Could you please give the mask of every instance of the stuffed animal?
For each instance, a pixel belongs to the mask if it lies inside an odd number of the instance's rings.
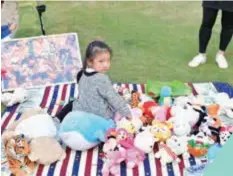
[[[198,114],[199,112],[199,117],[197,122],[195,126],[195,128],[199,128],[199,127],[203,121],[206,116],[208,116],[207,111],[207,110],[206,106],[193,105],[192,108],[193,106],[193,110],[197,112]]]
[[[138,107],[138,105],[140,101],[140,94],[136,91],[132,91],[131,98],[131,103],[130,104],[132,108],[134,108]]]
[[[223,114],[229,117],[229,118],[233,118],[233,98],[229,98],[229,95],[225,93],[221,92],[223,93],[219,93],[214,96],[215,103],[219,104],[220,106],[220,114]]]
[[[28,156],[31,161],[34,161],[40,164],[47,165],[49,165],[57,161],[62,161],[66,156],[65,150],[64,150],[54,137],[46,136],[42,136],[44,137],[38,137],[34,139],[30,142],[31,153]]]
[[[200,106],[205,105],[205,101],[203,95],[199,95],[195,96],[194,95],[190,95],[188,96],[180,96],[176,98],[175,99],[173,103],[173,105],[178,106],[185,107],[187,104],[196,105]]]
[[[131,121],[135,128],[136,132],[138,132],[141,128],[143,125],[143,121],[141,119],[143,113],[141,109],[139,108],[133,108],[132,110],[131,108],[132,119]]]
[[[134,146],[139,149],[145,153],[151,153],[153,151],[154,145],[154,144],[156,141],[154,137],[150,131],[146,130],[145,130],[137,134],[136,135],[136,136],[134,140]]]
[[[160,148],[159,146],[159,151],[155,153],[155,157],[158,158],[160,158],[160,161],[163,168],[164,166],[165,168],[166,164],[174,162],[179,163],[180,161],[180,160],[177,156],[167,145],[162,142],[159,144]]]
[[[171,95],[172,97],[172,92],[171,88],[167,86],[163,86],[161,89],[160,94],[159,103],[160,105],[171,106],[172,104],[172,100]]]
[[[143,163],[143,161],[145,158],[145,156],[143,152],[132,145],[130,146],[132,147],[128,146],[126,152],[126,157],[125,161],[128,169],[129,168],[131,169],[138,166]]]
[[[107,130],[115,127],[115,122],[111,119],[106,119],[103,117],[85,112],[79,111],[72,111],[65,117],[60,126],[59,132],[59,136],[64,143],[71,148],[75,150],[84,151],[82,150],[87,150],[99,144],[100,142],[105,140],[104,136]]]
[[[220,112],[219,114],[220,106],[221,105],[216,104],[212,104],[207,106],[207,111],[208,115],[212,117],[216,117],[219,116]]]
[[[14,93],[5,93],[1,95],[1,99],[2,103],[8,107],[18,103],[21,103],[25,101],[29,98],[28,95],[27,91],[25,89],[21,88],[16,88],[18,89],[15,89]]]
[[[222,124],[220,119],[218,116],[219,112],[219,108],[220,108],[218,104],[211,104],[213,105],[203,106],[198,108],[197,106],[193,109],[199,113],[199,119],[196,125],[196,131],[194,131],[194,134],[199,133],[197,132],[201,131],[212,137],[216,142],[220,143],[220,140],[219,135]]]
[[[149,118],[150,118],[154,119],[154,115],[153,115],[151,110],[152,110],[153,107],[158,107],[158,104],[154,101],[146,101],[148,102],[140,103],[139,107],[142,109],[143,113],[143,115]]]
[[[121,120],[116,123],[116,128],[119,129],[119,128],[124,129],[130,134],[133,135],[136,133],[136,129],[135,126],[132,121],[129,120],[125,118],[122,118]]]
[[[45,164],[47,165],[52,163],[58,160],[60,160],[64,159],[65,153],[64,149],[62,149],[60,144],[59,143],[55,138],[56,134],[57,133],[56,128],[51,117],[47,114],[40,108],[36,108],[34,109],[28,109],[23,112],[20,119],[12,123],[3,134],[2,137],[3,143],[6,143],[11,137],[23,132],[28,139],[30,139],[30,147],[31,151],[29,155],[27,156],[29,157],[31,161],[35,161],[40,164]]]
[[[172,124],[168,122],[161,122],[153,121],[152,124],[152,126],[148,127],[150,132],[152,133],[156,141],[159,141],[164,142],[171,137],[172,133],[171,134]]]
[[[57,133],[57,130],[55,125],[53,121],[51,116],[47,114],[38,114],[34,115],[29,118],[25,119],[18,124],[14,130],[16,134],[23,134],[27,137],[31,138],[31,139],[43,136],[48,136],[55,137]]]
[[[34,107],[36,108],[31,108],[25,109],[22,113],[20,117],[17,121],[13,121],[15,122],[11,124],[7,127],[7,130],[15,130],[16,126],[24,120],[29,118],[35,115],[42,114],[47,114],[45,110],[39,107]]]
[[[117,135],[116,138],[118,143],[121,144],[126,142],[127,143],[133,145],[133,140],[134,142],[133,137],[135,137],[130,134],[124,129],[119,128],[119,129],[116,130]]]
[[[186,161],[189,157],[188,152],[187,142],[187,138],[186,136],[184,137],[178,137],[174,135],[166,141],[166,145],[178,156],[181,155],[183,155],[183,157]]]
[[[205,116],[203,121],[199,127],[199,130],[197,131],[200,131],[204,133],[210,137],[215,141],[218,143],[220,143],[220,136],[219,138],[221,127],[221,122],[219,118],[217,117],[215,118],[214,116],[213,118],[209,116]]]
[[[131,98],[131,94],[128,88],[124,87],[117,86],[119,87],[116,88],[119,94],[125,101],[130,102]]]
[[[188,135],[191,131],[191,124],[190,126],[189,121],[188,117],[189,119],[188,113],[186,117],[186,115],[185,110],[181,109],[180,111],[176,113],[176,115],[168,120],[170,122],[173,124],[173,131],[175,135],[180,136],[184,136]]]
[[[133,131],[131,132],[130,133],[132,134],[139,131],[139,130],[143,125],[143,123],[141,119],[142,114],[142,110],[139,108],[132,108],[132,109],[130,108],[132,116],[132,118],[133,119],[129,120],[125,117],[123,117],[118,113],[115,114],[114,120],[117,125],[118,123],[118,127],[121,128],[125,128],[127,130],[129,128],[129,131]],[[131,126],[135,127],[134,128],[133,130],[134,131],[130,130]]]
[[[167,120],[167,115],[169,107],[165,106],[156,106],[158,107],[153,107],[152,106],[151,111],[154,117],[154,121],[155,120],[159,122],[163,122]]]
[[[188,122],[191,126],[192,127],[196,125],[199,120],[200,116],[198,112],[193,109],[192,105],[188,104],[183,104],[185,105],[180,106],[182,105],[175,105],[171,107],[171,115],[172,117],[170,118],[178,117],[182,116],[184,119],[188,121]]]
[[[120,163],[125,160],[126,154],[126,150],[117,144],[117,143],[116,139],[112,138],[111,138],[104,144],[103,148],[104,156],[105,157],[103,166],[102,171],[102,175],[104,176],[108,176],[111,174],[115,176],[120,176]]]
[[[3,141],[13,135],[22,134],[31,139],[32,138],[43,136],[56,136],[57,131],[52,119],[52,117],[47,114],[43,109],[39,108],[35,108],[31,109],[27,109],[25,110],[17,121],[15,121],[6,128],[2,136],[2,139]]]
[[[140,103],[139,106],[142,110],[143,114],[142,118],[141,116],[141,120],[142,120],[144,125],[151,125],[153,120],[154,120],[154,115],[152,113],[152,109],[159,106],[158,105],[155,101],[148,101],[146,102]]]
[[[219,135],[220,139],[220,144],[223,146],[227,141],[229,139],[233,132],[233,127],[232,126],[228,126],[226,127],[222,127],[220,131],[220,137]]]
[[[2,136],[2,140],[4,141],[5,139],[12,135],[23,134],[29,139],[42,136],[56,136],[57,131],[52,119],[53,118],[46,113],[40,108],[35,108],[31,109],[27,109],[25,110],[17,121],[15,121],[6,128]]]
[[[6,141],[5,146],[5,155],[7,159],[9,168],[14,175],[17,176],[27,176],[31,175],[34,169],[35,165],[28,157],[28,156],[30,153],[31,152],[29,142],[24,136],[25,135],[15,135],[17,136],[13,136]]]
[[[214,144],[214,140],[213,140],[207,136],[202,132],[199,132],[199,133],[195,135],[191,135],[191,136],[188,141],[188,152],[193,155],[193,156],[198,157],[204,156],[207,152],[209,147],[210,147],[210,145]]]
[[[128,141],[120,141],[120,145],[114,137],[110,137],[105,143],[103,147],[103,150],[105,158],[103,167],[102,172],[102,174],[108,176],[110,173],[114,175],[120,175],[120,169],[119,164],[123,161],[125,161],[128,168],[132,168],[139,165],[143,161],[145,157],[143,152],[133,146],[134,145],[126,142]]]

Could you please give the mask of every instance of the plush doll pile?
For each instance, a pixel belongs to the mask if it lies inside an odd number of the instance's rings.
[[[201,95],[197,96],[188,96],[172,97],[172,89],[167,86],[161,87],[160,96],[154,99],[155,94],[153,94],[153,98],[148,95],[133,91],[130,99],[129,96],[130,92],[124,89],[120,89],[120,94],[131,106],[131,110],[133,117],[131,121],[124,117],[116,117],[116,127],[108,130],[105,135],[105,142],[103,146],[103,157],[104,163],[102,173],[104,176],[113,175],[120,175],[119,166],[121,162],[125,162],[128,168],[132,168],[142,164],[145,157],[145,154],[153,152],[154,144],[158,142],[159,150],[154,157],[160,159],[162,168],[164,167],[169,163],[180,163],[180,155],[182,155],[184,160],[188,160],[189,156],[200,157],[207,158],[207,163],[213,160],[218,152],[222,147],[233,132],[232,128],[228,126],[224,126],[219,117],[222,113],[232,119],[233,101],[225,93],[219,93],[212,96],[214,102],[211,104],[206,103]]]
[[[2,137],[2,141],[5,149],[5,156],[6,156],[9,168],[14,175],[19,176],[24,176],[32,174],[36,163],[38,164],[49,165],[59,160],[63,160],[65,158],[66,154],[64,150],[56,139],[57,130],[51,116],[50,116],[41,109],[39,107],[34,109],[28,109],[23,112],[20,119],[11,124],[3,133]]]
[[[229,126],[225,126],[220,117],[222,115],[226,116],[230,119],[233,119],[233,99],[224,93],[218,93],[210,95],[212,102],[205,102],[204,94],[196,96],[190,95],[177,97],[173,95],[175,89],[168,86],[162,86],[159,92],[144,94],[135,91],[131,92],[126,88],[118,87],[117,90],[122,97],[127,101],[131,109],[132,117],[130,120],[117,114],[114,119],[107,119],[90,113],[75,111],[69,113],[57,128],[51,116],[46,113],[41,108],[29,109],[22,112],[21,118],[13,123],[3,132],[2,139],[5,149],[5,153],[11,170],[16,176],[25,175],[30,175],[33,171],[36,163],[41,164],[48,165],[57,161],[62,161],[66,155],[58,139],[65,145],[74,150],[83,151],[87,150],[96,146],[103,142],[102,155],[103,161],[102,176],[114,175],[116,176],[120,175],[120,165],[124,162],[128,168],[133,168],[142,164],[145,158],[145,154],[153,153],[155,143],[159,145],[159,150],[153,156],[161,161],[161,167],[165,167],[169,163],[179,163],[181,154],[184,160],[188,159],[190,155],[197,157],[203,157],[207,158],[207,163],[213,160],[218,152],[227,141],[233,131],[233,127]],[[22,95],[17,91],[10,96],[5,94],[4,102],[7,106],[27,100],[27,96],[22,90]],[[176,95],[181,92],[176,90]],[[150,91],[154,89],[156,87],[151,87]]]

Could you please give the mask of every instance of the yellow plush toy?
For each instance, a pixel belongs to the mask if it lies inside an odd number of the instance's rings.
[[[172,127],[172,124],[168,122],[159,122],[154,120],[153,122],[152,120],[152,126],[150,127],[150,131],[154,136],[155,140],[158,141],[164,142],[171,137],[172,133],[171,131]]]
[[[135,126],[132,122],[132,121],[125,119],[127,118],[122,118],[121,120],[117,122],[117,129],[122,128],[126,130],[126,131],[132,135],[135,134],[136,130]]]

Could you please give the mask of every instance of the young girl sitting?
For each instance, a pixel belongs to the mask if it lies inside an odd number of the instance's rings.
[[[79,72],[77,76],[78,88],[78,98],[73,101],[68,103],[56,116],[61,122],[67,114],[71,111],[82,111],[98,115],[102,117],[107,119],[109,118],[113,118],[117,111],[121,116],[127,117],[131,120],[131,113],[129,108],[127,104],[118,94],[113,87],[108,77],[105,72],[109,70],[110,66],[111,57],[112,51],[108,45],[101,41],[92,41],[88,46],[86,50],[86,55],[83,66],[83,70]]]

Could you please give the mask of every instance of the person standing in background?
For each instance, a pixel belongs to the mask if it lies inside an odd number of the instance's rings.
[[[224,69],[228,68],[228,63],[226,58],[225,57],[225,51],[230,43],[233,33],[233,1],[203,1],[202,6],[203,6],[203,10],[202,23],[199,32],[199,54],[192,59],[189,63],[189,67],[197,67],[202,64],[204,64],[207,60],[206,53],[206,49],[208,45],[212,33],[212,29],[215,23],[218,12],[220,10],[222,11],[221,22],[222,30],[221,28],[220,38],[219,51],[217,52],[215,60],[219,68]]]

